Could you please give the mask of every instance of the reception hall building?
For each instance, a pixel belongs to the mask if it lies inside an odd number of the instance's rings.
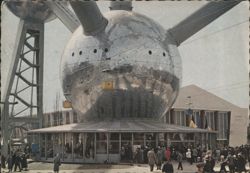
[[[246,143],[247,136],[236,134],[246,134],[248,122],[248,110],[236,106],[194,85],[190,85],[180,89],[179,95],[175,103],[166,115],[161,120],[157,120],[149,118],[126,118],[105,120],[85,121],[82,116],[71,110],[58,111],[44,114],[43,121],[44,128],[32,130],[28,132],[28,140],[31,145],[37,146],[37,159],[43,161],[52,161],[54,156],[60,152],[63,162],[86,163],[103,163],[107,160],[112,163],[118,163],[124,161],[124,157],[120,153],[128,153],[132,156],[135,152],[137,148],[151,148],[173,146],[176,148],[191,147],[200,147],[209,149],[231,145],[232,146]],[[126,157],[126,162],[128,158],[132,159],[132,157]]]

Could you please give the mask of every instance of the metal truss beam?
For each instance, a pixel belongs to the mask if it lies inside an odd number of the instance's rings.
[[[30,23],[21,19],[20,21],[16,38],[15,46],[13,50],[13,55],[8,78],[6,84],[6,89],[2,96],[3,103],[2,107],[1,118],[1,126],[3,147],[2,148],[2,154],[6,157],[8,154],[8,146],[11,140],[11,135],[15,129],[15,127],[20,127],[24,129],[29,129],[39,124],[40,129],[42,126],[43,104],[43,77],[44,55],[44,23]],[[11,103],[19,102],[16,104],[11,104]]]

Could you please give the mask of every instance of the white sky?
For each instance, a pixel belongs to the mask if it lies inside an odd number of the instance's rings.
[[[183,43],[179,48],[182,59],[182,64],[183,68],[182,75],[182,86],[194,84],[232,103],[241,107],[247,108],[249,104],[249,79],[248,75],[249,67],[248,63],[249,55],[248,51],[249,47],[248,39],[249,29],[248,16],[249,18],[249,3],[246,1],[239,4]],[[60,93],[61,100],[65,100],[64,99],[59,78],[59,66],[62,53],[65,46],[71,35],[68,29],[57,19],[45,24],[45,33],[44,90],[44,111],[53,111],[56,97],[56,93]],[[147,2],[143,2],[133,2],[133,11],[143,14],[155,20],[167,29],[173,26],[208,2],[204,1],[188,2],[155,1]],[[6,80],[8,72],[17,30],[19,19],[12,14],[3,4],[2,6],[2,20],[1,27],[2,31],[1,44],[2,44],[1,51],[2,65],[1,69],[2,81],[2,94],[6,84]],[[109,2],[99,2],[98,3],[100,10],[104,13],[109,10]]]

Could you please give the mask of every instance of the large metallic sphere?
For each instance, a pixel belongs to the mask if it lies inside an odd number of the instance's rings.
[[[22,19],[25,20],[32,22],[42,22],[46,21],[47,22],[52,20],[56,18],[54,14],[49,8],[43,0],[10,0],[6,2],[8,8],[13,14]]]
[[[94,36],[85,36],[81,26],[74,32],[72,37],[67,45],[63,55],[61,67],[63,91],[67,99],[71,101],[74,109],[84,114],[84,118],[90,119],[101,118],[158,118],[165,114],[168,109],[172,106],[178,94],[181,76],[181,60],[176,46],[164,29],[152,20],[142,15],[133,12],[123,11],[112,11],[105,15],[109,22],[104,32]]]

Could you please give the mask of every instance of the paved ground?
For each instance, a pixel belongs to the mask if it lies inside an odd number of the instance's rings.
[[[149,166],[145,164],[133,164],[135,165],[129,164],[110,165],[106,164],[107,165],[101,164],[62,164],[60,168],[60,173],[149,173]],[[53,164],[51,163],[38,162],[34,162],[29,164],[29,170],[27,171],[21,171],[24,173],[53,173]],[[184,162],[183,165],[184,171],[181,171],[177,170],[177,163],[173,161],[174,170],[175,168],[175,173],[194,173],[196,170],[196,166],[195,164],[191,165],[188,163]],[[153,172],[154,173],[160,173],[161,171],[155,168]],[[8,172],[6,169],[1,171],[3,172]],[[219,167],[216,167],[215,170],[218,171]]]

